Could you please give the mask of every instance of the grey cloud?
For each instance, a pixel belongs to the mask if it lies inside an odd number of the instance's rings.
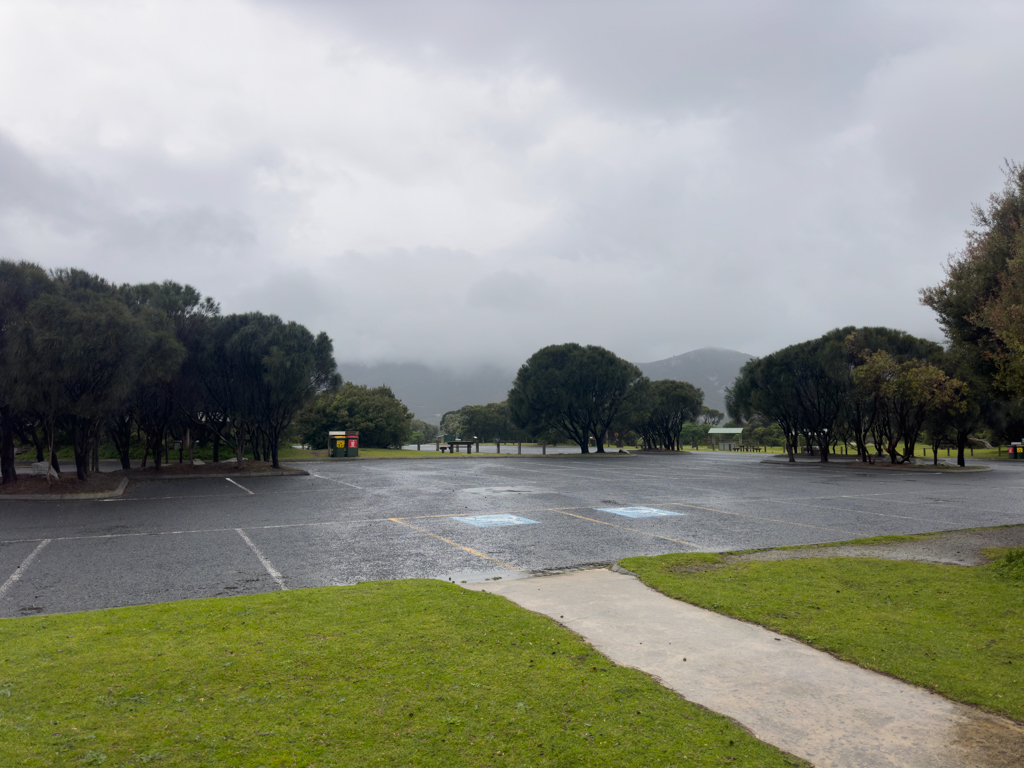
[[[98,146],[82,135],[42,149],[0,137],[0,244],[7,252],[55,266],[84,266],[119,281],[170,278],[192,282],[232,311],[271,311],[334,336],[339,359],[515,366],[542,345],[570,340],[604,345],[632,360],[656,360],[709,344],[761,354],[845,324],[887,324],[938,339],[934,317],[917,303],[917,290],[940,279],[942,260],[961,243],[971,206],[999,188],[1002,158],[1024,159],[1024,101],[1016,97],[1024,67],[1018,32],[1024,13],[1013,5],[783,2],[681,3],[416,2],[348,3],[263,0],[217,7],[232,24],[222,61],[203,77],[211,95],[194,103],[192,83],[167,88],[167,115],[195,111],[183,134],[199,140],[225,109],[239,112],[200,152],[171,154],[160,136],[146,136],[130,148]],[[248,82],[244,73],[271,55],[288,67],[281,82]],[[270,37],[243,37],[259,27],[236,22],[270,23]],[[0,132],[13,136],[16,122],[0,110]],[[252,86],[251,101],[235,97]]]

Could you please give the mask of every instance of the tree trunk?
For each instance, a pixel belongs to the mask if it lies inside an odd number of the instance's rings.
[[[236,461],[238,466],[241,467],[244,459],[245,435],[245,431],[241,426],[235,428],[235,439]]]
[[[967,446],[969,432],[963,431],[957,431],[957,447],[958,451],[957,456],[957,466],[961,467],[965,467],[965,450]]]
[[[73,427],[72,438],[72,443],[77,476],[80,481],[86,481],[88,477],[88,458],[89,440],[85,430],[80,423],[76,422]]]
[[[50,466],[59,478],[60,472],[59,462],[56,455],[55,444],[55,427],[51,424],[46,432],[49,449],[49,458]],[[51,472],[47,469],[47,483],[49,487],[51,480]]]
[[[37,429],[33,428],[32,431],[32,437],[36,450],[36,463],[45,461],[46,451],[45,429],[42,437],[39,436]]]
[[[156,471],[161,471],[163,460],[164,438],[162,430],[153,435],[153,449],[154,467]]]
[[[213,438],[213,459],[214,463],[220,462],[220,446],[221,440],[219,432],[215,432]]]
[[[269,444],[272,462],[272,466],[276,469],[280,469],[279,456],[279,437],[275,432],[270,435],[269,440]]]
[[[0,410],[0,476],[2,484],[17,482],[17,476],[15,468],[14,437],[11,419],[11,406],[3,406]]]

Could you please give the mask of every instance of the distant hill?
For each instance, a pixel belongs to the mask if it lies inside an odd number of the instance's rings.
[[[705,395],[704,402],[706,406],[725,412],[725,388],[732,385],[742,366],[754,356],[737,351],[713,347],[707,347],[685,353],[663,360],[647,363],[638,363],[639,368],[652,380],[670,379],[688,382],[702,389]]]
[[[339,363],[339,369],[344,379],[360,385],[377,386],[386,383],[418,419],[437,425],[443,413],[471,404],[485,404],[504,400],[515,376],[515,371],[492,366],[484,366],[465,372],[433,367],[416,363],[388,363],[371,365],[356,363]],[[659,361],[637,364],[651,380],[668,379],[687,381],[702,389],[705,394],[705,404],[724,412],[724,387],[731,385],[742,366],[752,356],[737,351],[710,347],[689,352]]]
[[[387,363],[371,365],[352,363],[339,363],[339,371],[346,382],[375,387],[385,383],[418,419],[437,425],[445,412],[472,404],[485,404],[505,400],[516,372],[488,366],[465,372],[434,368],[419,363]]]

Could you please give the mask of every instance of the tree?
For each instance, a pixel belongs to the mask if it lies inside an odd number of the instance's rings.
[[[165,281],[138,285],[123,285],[119,290],[132,312],[139,315],[155,315],[166,320],[181,351],[181,355],[169,355],[157,349],[149,356],[150,368],[130,395],[127,413],[118,414],[108,430],[121,455],[122,466],[128,467],[128,447],[132,420],[145,433],[147,440],[146,456],[152,450],[156,469],[160,470],[163,444],[170,429],[203,428],[203,421],[200,415],[202,400],[198,367],[202,336],[207,332],[206,321],[219,315],[219,305],[209,297],[204,297],[192,286]]]
[[[224,430],[218,432],[223,439],[233,442],[238,462],[242,461],[246,440],[251,441],[255,457],[269,458],[275,467],[279,466],[278,450],[281,437],[296,415],[316,393],[338,387],[340,380],[336,368],[331,340],[323,333],[315,337],[303,326],[293,322],[286,323],[275,315],[250,313],[210,319],[201,374],[205,393],[212,406],[224,416],[222,423],[231,425],[231,435]]]
[[[843,363],[841,346],[833,339],[824,338],[787,347],[763,358],[753,360],[744,365],[734,385],[727,391],[727,406],[733,419],[745,421],[757,413],[778,425],[785,436],[789,459],[793,462],[799,434],[819,445],[820,461],[827,462],[828,448],[848,392],[848,371]]]
[[[323,331],[315,337],[303,326],[293,322],[283,323],[275,315],[270,330],[264,339],[268,351],[262,361],[263,368],[262,383],[257,401],[257,413],[261,425],[269,434],[272,465],[279,468],[279,445],[281,437],[302,407],[318,392],[335,388],[340,382],[333,354],[333,346],[329,337]]]
[[[193,369],[183,367],[191,349],[195,349],[195,338],[202,331],[201,324],[204,318],[216,315],[219,309],[211,299],[205,299],[192,287],[166,281],[160,284],[124,285],[118,290],[130,311],[151,330],[152,335],[144,366],[127,400],[127,407],[114,414],[108,423],[108,434],[116,445],[124,470],[130,467],[129,455],[132,421],[146,434],[147,454],[152,451],[155,469],[160,470],[166,433],[172,424],[189,424],[193,419],[194,400],[197,390]]]
[[[703,405],[697,419],[699,423],[707,425],[711,427],[717,426],[724,419],[726,415],[720,411]]]
[[[649,383],[638,367],[597,346],[571,343],[546,347],[533,354],[520,368],[507,398],[512,421],[516,426],[536,432],[554,428],[580,446],[582,453],[589,453],[589,439],[595,437],[597,453],[604,453],[605,435],[617,420],[627,421],[636,409],[640,408]]]
[[[338,413],[345,412],[344,420],[334,429],[359,430],[360,445],[367,447],[386,448],[399,448],[405,444],[411,431],[412,414],[387,385],[374,388],[347,383],[335,395],[335,407]]]
[[[905,462],[914,456],[916,443],[927,421],[938,410],[947,409],[954,413],[966,408],[962,382],[950,378],[939,368],[919,360],[900,362],[884,350],[868,354],[863,365],[853,371],[854,387],[874,399],[877,416],[873,429],[877,445],[883,446],[893,464]],[[905,445],[901,454],[898,449],[901,442]]]
[[[54,290],[51,279],[41,267],[31,263],[0,260],[0,475],[3,483],[15,482],[17,478],[14,462],[14,436],[24,403],[16,402],[19,375],[24,373],[15,364],[10,355],[9,338],[24,321],[24,314],[29,304],[41,294]]]
[[[413,419],[411,423],[411,428],[414,434],[419,433],[422,442],[432,442],[438,434],[439,428],[422,420],[417,419]]]
[[[867,355],[875,351],[884,350],[900,363],[913,359],[925,360],[937,365],[945,363],[945,353],[941,346],[899,330],[882,327],[855,328],[849,327],[836,330],[826,335],[836,339],[842,337],[847,366],[851,372],[858,366],[863,365]],[[851,379],[850,391],[846,406],[844,420],[847,434],[854,438],[858,454],[863,462],[868,462],[868,437],[874,430],[878,414],[876,410],[877,401],[872,393],[861,387],[854,387]]]
[[[144,368],[146,355],[151,349],[152,335],[146,325],[133,316],[106,282],[77,269],[54,272],[55,292],[41,294],[27,306],[23,322],[12,340],[10,364],[20,371],[16,390],[21,401],[41,415],[51,443],[59,423],[71,432],[78,478],[85,481],[88,471],[87,452],[103,423],[122,404]]]
[[[951,345],[969,355],[971,368],[984,373],[994,387],[1005,395],[1016,397],[1024,396],[1024,246],[1024,165],[1008,161],[1006,169],[1006,181],[1002,193],[991,195],[987,209],[973,206],[974,229],[966,232],[966,248],[948,258],[945,280],[938,285],[921,290],[921,301],[935,311]]]
[[[711,425],[690,421],[682,425],[679,435],[679,439],[682,444],[687,445],[697,446],[699,451],[699,445],[706,437],[711,427]]]
[[[702,411],[703,391],[686,382],[670,380],[658,380],[650,384],[648,406],[633,426],[648,446],[657,446],[667,450],[679,450],[680,436],[684,424],[694,419]]]

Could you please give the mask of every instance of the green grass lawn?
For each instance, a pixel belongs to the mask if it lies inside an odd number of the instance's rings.
[[[971,567],[863,558],[830,558],[725,564],[720,554],[695,553],[624,559],[621,564],[664,594],[784,633],[859,665],[923,686],[946,696],[1024,721],[1024,559],[1013,578],[1001,564]]]
[[[82,613],[0,620],[0,761],[1,765],[306,766],[567,766],[782,766],[805,764],[757,740],[729,720],[693,705],[636,670],[615,666],[568,630],[501,598],[437,581],[416,580],[180,602]]]

